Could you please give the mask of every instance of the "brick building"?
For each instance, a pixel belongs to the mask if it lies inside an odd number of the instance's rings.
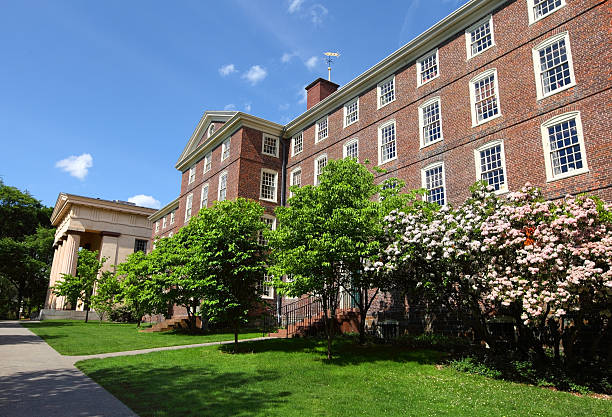
[[[175,167],[183,174],[179,198],[150,217],[154,223],[153,236],[166,236],[180,228],[201,206],[226,198],[246,197],[261,201],[274,228],[273,207],[285,204],[291,185],[316,184],[316,176],[328,160],[352,156],[387,170],[376,176],[380,181],[391,175],[405,180],[409,188],[426,187],[430,192],[428,198],[441,204],[459,204],[469,195],[468,187],[478,179],[487,180],[500,194],[521,188],[527,181],[541,188],[549,199],[586,191],[612,201],[612,75],[612,32],[610,28],[612,8],[607,0],[472,0],[342,87],[321,78],[307,86],[307,111],[284,126],[239,112],[205,112]]]

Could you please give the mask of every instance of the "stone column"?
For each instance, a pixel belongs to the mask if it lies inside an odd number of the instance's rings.
[[[76,275],[76,271],[80,238],[79,234],[68,232],[66,240],[62,243],[62,259],[60,265],[59,263],[57,278],[58,281],[62,279],[62,274]],[[58,308],[65,309],[67,301],[64,296],[63,297],[58,298]]]
[[[55,285],[56,279],[56,273],[60,259],[60,245],[57,245],[54,251],[54,255],[49,279],[49,288],[47,294],[45,305],[47,309],[53,308],[53,300],[55,297],[52,292],[51,288]]]
[[[120,234],[111,232],[102,232],[102,236],[100,254],[100,258],[107,258],[107,259],[102,268],[101,271],[109,271],[113,270],[113,265],[116,265],[118,260],[117,257],[119,246],[119,238]]]

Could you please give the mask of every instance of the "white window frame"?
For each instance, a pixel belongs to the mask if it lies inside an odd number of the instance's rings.
[[[160,227],[159,222],[159,220],[155,222],[155,231],[156,233],[159,232]]]
[[[443,140],[442,117],[441,102],[441,98],[438,96],[430,99],[420,105],[418,109],[419,121],[420,143],[420,147],[421,149],[432,145]],[[424,141],[425,140],[423,131],[425,126],[424,113],[424,109],[429,106],[437,102],[438,104],[439,115],[440,131],[440,138],[425,144]]]
[[[209,185],[209,183],[204,183],[201,190],[201,194],[200,209],[207,207],[208,203]],[[204,203],[204,200],[206,200],[206,205],[202,204]],[[206,193],[204,192],[205,190],[206,192]]]
[[[165,215],[162,219],[162,229],[165,229],[167,226],[167,219]]]
[[[215,127],[213,123],[211,123],[208,128],[207,135],[208,139],[209,138],[213,135],[215,131]]]
[[[358,138],[352,138],[344,143],[343,148],[343,158],[347,158],[349,156],[347,153],[348,147],[353,144],[356,143],[357,145],[357,157],[355,158],[358,162],[359,160],[359,143]]]
[[[535,1],[533,0],[527,0],[528,13],[529,17],[529,25],[530,25],[542,19],[543,19],[559,10],[565,6],[566,5],[566,1],[565,0],[561,0],[561,5],[541,16],[537,17],[535,15]]]
[[[476,171],[476,181],[483,181],[482,177],[482,172],[481,159],[480,152],[484,151],[495,146],[500,145],[500,156],[504,179],[505,180],[503,186],[501,186],[499,190],[494,191],[495,194],[503,194],[508,192],[508,178],[506,165],[504,144],[503,140],[495,140],[488,142],[474,150],[475,165]]]
[[[173,210],[170,214],[170,225],[174,224],[175,222],[175,218],[176,210]]]
[[[315,126],[315,143],[317,143],[324,140],[329,137],[329,122],[328,115],[325,116],[316,121]],[[319,135],[320,123],[322,122],[325,121],[326,123],[326,132],[325,136],[320,139],[319,140]]]
[[[188,184],[192,184],[195,180],[196,176],[196,165],[194,164],[193,166],[189,168],[188,180]]]
[[[228,174],[227,171],[225,171],[220,174],[218,184],[218,201],[225,201],[227,198],[228,178]],[[225,195],[223,199],[221,199],[221,185],[223,177],[225,177]]]
[[[398,132],[397,125],[395,120],[390,120],[378,126],[378,144],[377,148],[378,158],[378,166],[388,163],[397,159],[398,155]],[[395,125],[395,157],[382,161],[382,132],[384,128],[392,124]]]
[[[273,277],[272,276],[267,274],[264,274],[264,278],[258,284],[258,286],[261,290],[261,295],[262,299],[274,299],[274,288],[272,284],[274,282],[269,279]],[[268,295],[265,294],[264,289],[264,288],[268,288]],[[266,285],[267,282],[270,285]]]
[[[536,85],[537,99],[540,100],[568,89],[576,85],[576,81],[573,68],[573,63],[569,37],[569,32],[563,32],[545,40],[532,49],[533,62]],[[544,94],[541,74],[542,74],[539,55],[541,50],[563,39],[565,41],[567,60],[569,67],[570,76],[571,82],[560,88]]]
[[[292,137],[292,156],[294,156],[302,152],[303,151],[304,143],[304,139],[303,130]],[[301,141],[299,151],[296,152],[296,140],[299,137]]]
[[[185,222],[186,222],[192,217],[193,197],[193,193],[191,193],[187,196],[186,200],[185,217]]]
[[[262,154],[270,156],[277,157],[278,159],[279,153],[279,138],[265,133],[263,133],[262,136]],[[265,143],[266,139],[273,139],[275,142],[274,153],[271,153],[265,152]]]
[[[495,41],[493,21],[493,15],[491,14],[466,29],[465,34],[466,50],[467,56],[467,60],[479,55],[490,49],[496,45]],[[491,44],[490,46],[475,54],[472,54],[472,50],[471,45],[472,44],[471,33],[473,30],[486,23],[488,20],[490,28],[491,36]]]
[[[228,158],[229,158],[231,150],[231,137],[223,141],[222,145],[222,149],[221,160],[222,161]],[[226,154],[227,152],[227,156]]]
[[[440,166],[442,167],[442,172],[443,192],[444,200],[445,204],[443,206],[448,205],[446,181],[445,182],[446,173],[444,164],[443,160],[438,162],[435,162],[428,165],[421,169],[422,188],[428,191],[426,183],[426,171],[436,168]],[[423,195],[423,201],[428,201],[428,194]]]
[[[589,172],[585,147],[583,130],[580,111],[575,111],[556,116],[544,122],[541,126],[542,141],[544,153],[547,182],[555,181]],[[550,143],[548,133],[548,128],[552,126],[576,118],[576,126],[579,146],[582,158],[583,167],[579,169],[556,175],[555,176],[551,160],[551,154]]]
[[[345,104],[343,108],[343,127],[345,128],[359,121],[359,97],[356,97]],[[356,103],[356,118],[353,122],[347,123],[347,116],[349,115],[348,111],[348,107],[354,104]]]
[[[264,219],[271,220],[272,220],[270,230],[276,230],[276,219],[274,216],[267,214],[263,214],[262,217],[262,222]],[[263,234],[260,230],[258,238],[258,242],[261,244],[266,245],[268,244],[268,242],[263,236]]]
[[[434,50],[430,51],[422,56],[417,60],[417,88],[424,85],[439,77],[440,75],[439,49],[437,48]],[[422,69],[423,61],[428,58],[432,56],[432,55],[436,55],[435,56],[437,71],[436,75],[424,82],[422,82]]]
[[[381,81],[377,84],[377,109],[380,109],[395,101],[397,98],[397,86],[395,80],[395,74],[394,74],[390,76]],[[393,99],[382,105],[381,104],[381,96],[382,98],[381,90],[382,86],[391,81],[393,81]]]
[[[470,80],[469,84],[471,108],[472,124],[472,128],[483,124],[502,116],[500,99],[499,92],[499,80],[497,71],[496,67],[488,70],[477,75],[477,76]],[[498,113],[495,115],[481,121],[479,121],[477,116],[475,107],[476,103],[475,90],[475,84],[479,81],[490,76],[490,75],[494,74],[494,88],[497,104]]]
[[[270,169],[263,168],[261,169],[260,180],[260,186],[259,188],[260,192],[259,199],[264,201],[275,202],[276,204],[278,197],[278,172]],[[267,198],[263,197],[262,192],[264,173],[274,175],[274,194],[273,198]]]
[[[168,236],[169,238],[173,236],[174,233],[172,232],[173,231],[169,232]]]
[[[297,185],[299,187],[303,186],[302,185],[301,177],[303,172],[301,166],[296,167],[298,168],[293,169],[290,173],[290,187],[293,186]],[[300,174],[300,184],[295,184],[294,181],[294,174],[298,172],[299,170]],[[294,196],[293,195],[293,194],[290,189],[290,197]]]
[[[212,167],[212,152],[208,152],[204,157],[203,166],[204,164],[203,171],[204,174],[210,171]]]
[[[314,172],[313,170],[314,175],[313,182],[315,186],[319,184],[319,178],[320,174],[318,171],[318,162],[323,159],[325,159],[325,166],[327,166],[328,160],[327,154],[323,154],[319,156],[314,160]]]

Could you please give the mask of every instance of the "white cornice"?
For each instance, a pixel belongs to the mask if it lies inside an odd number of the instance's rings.
[[[461,7],[434,25],[405,45],[327,97],[287,124],[285,132],[288,138],[295,134],[334,109],[341,106],[347,101],[353,99],[402,67],[417,59],[424,54],[458,33],[463,33],[465,29],[509,0],[472,0]]]
[[[168,204],[152,214],[147,219],[153,222],[166,215],[175,209],[178,209],[179,203],[179,199],[177,196],[177,198],[168,203]]]

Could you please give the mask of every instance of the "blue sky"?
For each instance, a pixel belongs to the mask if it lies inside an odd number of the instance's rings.
[[[333,67],[331,79],[342,86],[466,2],[461,0],[361,1],[284,0],[219,1],[51,1],[3,1],[0,17],[0,146],[0,176],[6,184],[26,189],[46,205],[54,205],[59,191],[107,199],[136,200],[139,204],[162,206],[179,195],[181,175],[173,166],[205,110],[237,109],[283,124],[305,111],[303,87],[320,76],[328,75],[322,52],[338,51],[342,54]]]

